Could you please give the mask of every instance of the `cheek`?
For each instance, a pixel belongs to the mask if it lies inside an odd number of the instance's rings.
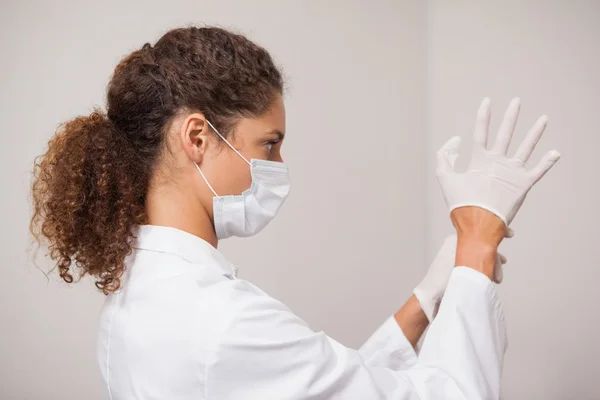
[[[267,146],[261,143],[255,146],[251,149],[247,149],[245,154],[243,155],[250,161],[251,159],[268,160],[270,157],[271,152],[268,150]]]
[[[211,171],[211,177],[206,176],[218,195],[238,195],[250,188],[251,182],[250,166],[247,163],[234,153],[234,158],[229,155],[222,154],[222,157],[217,157],[212,164]]]

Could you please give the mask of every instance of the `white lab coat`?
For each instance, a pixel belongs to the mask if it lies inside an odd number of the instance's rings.
[[[98,346],[99,362],[107,399],[220,400],[354,399],[359,400],[392,399],[499,399],[500,378],[506,344],[504,317],[494,286],[486,276],[467,268],[456,268],[451,276],[439,314],[431,327],[418,357],[393,318],[388,319],[359,351],[345,347],[322,332],[314,332],[285,306],[250,283],[235,277],[235,269],[216,249],[197,237],[172,228],[141,225],[134,252],[128,261],[123,287],[119,292],[107,297],[101,316]]]

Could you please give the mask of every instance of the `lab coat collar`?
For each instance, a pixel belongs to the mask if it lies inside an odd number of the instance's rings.
[[[225,275],[231,277],[237,276],[237,268],[224,257],[220,252],[207,242],[196,236],[175,228],[169,227],[150,225],[141,225],[138,228],[133,248],[171,254],[175,255],[193,264],[200,264],[209,267],[217,268]]]

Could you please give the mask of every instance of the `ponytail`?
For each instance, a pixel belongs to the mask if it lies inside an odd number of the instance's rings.
[[[32,187],[33,211],[30,228],[37,243],[46,245],[62,279],[69,282],[88,273],[95,277],[97,287],[106,294],[113,292],[120,288],[126,258],[131,252],[136,226],[146,223],[145,200],[152,172],[160,169],[163,156],[168,156],[166,139],[172,122],[182,112],[202,112],[221,127],[221,133],[228,135],[239,117],[262,116],[272,103],[275,94],[283,94],[283,78],[268,52],[245,37],[216,27],[189,27],[169,30],[153,45],[147,44],[125,56],[116,67],[107,87],[106,98],[106,112],[96,111],[64,123],[49,143],[47,151],[36,160]]]
[[[145,215],[143,201],[148,179],[144,168],[136,166],[135,153],[123,135],[118,133],[113,123],[101,111],[94,111],[88,116],[81,116],[63,124],[49,143],[47,152],[35,160],[32,190],[34,210],[30,226],[31,232],[38,243],[47,242],[50,256],[56,263],[61,278],[68,283],[73,282],[73,274],[77,269],[79,278],[89,274],[96,277],[96,286],[106,294],[118,290],[123,272],[125,259],[132,249],[133,230],[136,225],[144,223]]]

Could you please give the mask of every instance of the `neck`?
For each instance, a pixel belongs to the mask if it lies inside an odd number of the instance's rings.
[[[216,248],[218,243],[211,217],[197,198],[189,193],[185,193],[179,188],[172,185],[164,185],[149,190],[146,200],[146,211],[148,223],[152,225],[172,227],[189,233],[201,238]]]

